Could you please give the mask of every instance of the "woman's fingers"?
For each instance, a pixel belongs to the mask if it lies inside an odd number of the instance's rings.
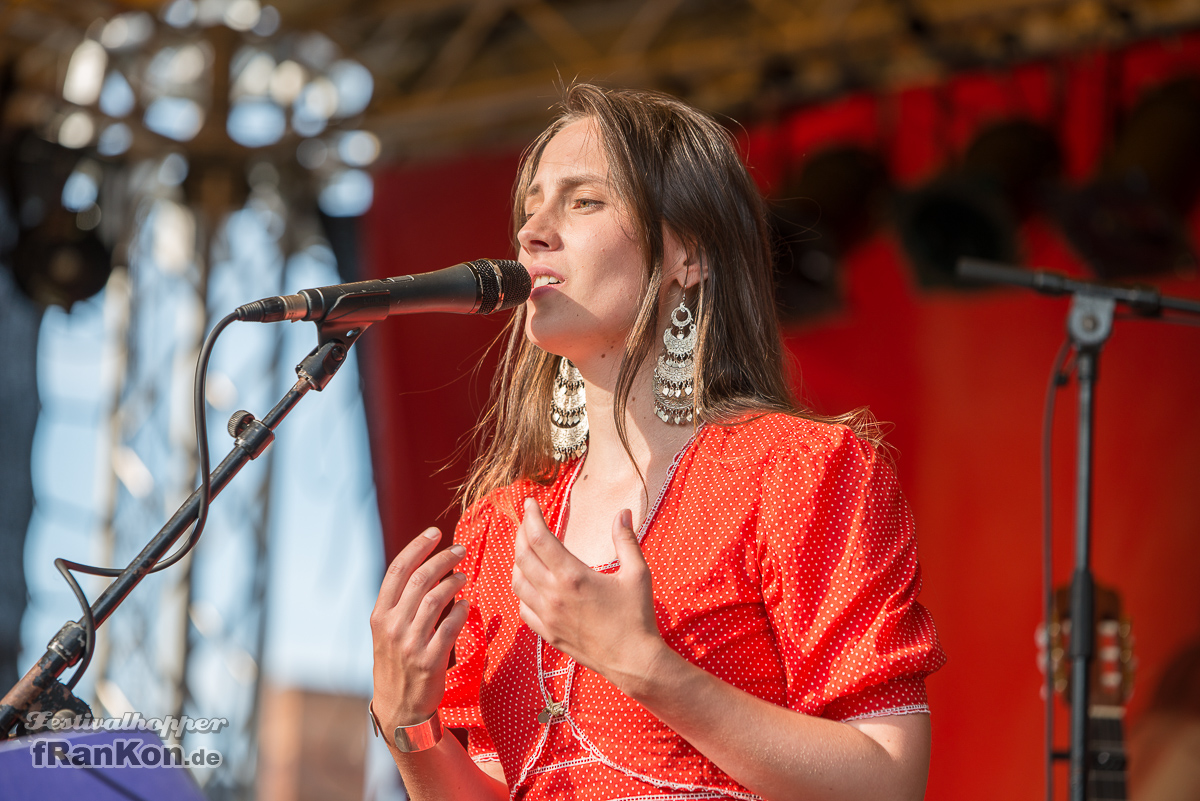
[[[441,534],[435,529],[429,529],[406,546],[391,564],[384,578],[371,621],[374,655],[375,710],[384,724],[406,725],[428,718],[444,693],[446,668],[456,639],[467,619],[468,602],[453,603],[454,596],[465,583],[465,576],[453,569],[465,555],[465,549],[457,544],[437,553],[433,551]],[[439,624],[439,617],[449,607],[446,619]]]
[[[533,498],[527,498],[524,504],[524,515],[518,531],[529,554],[543,565],[547,571],[559,571],[573,566],[578,560],[570,554],[562,543],[549,529],[543,517],[539,506]]]
[[[443,668],[447,665],[450,653],[454,646],[459,634],[465,625],[470,611],[470,603],[465,600],[456,601],[443,621],[437,625],[430,642],[431,649],[440,655],[440,664]]]
[[[432,638],[442,614],[466,581],[465,574],[455,572],[443,579],[421,597],[416,606],[410,625],[414,633],[423,641],[428,641]]]
[[[395,606],[409,580],[413,572],[425,559],[433,549],[441,536],[441,532],[435,527],[430,527],[412,540],[402,549],[392,561],[385,573],[375,607],[374,615],[384,614]]]
[[[465,576],[452,570],[465,554],[465,549],[457,544],[429,556],[441,533],[432,527],[408,544],[393,561],[386,574],[371,619],[377,653],[398,647],[411,657],[427,649],[440,616],[465,581]]]
[[[553,579],[553,573],[540,558],[529,542],[528,532],[525,521],[518,526],[515,540],[514,553],[514,577],[518,572],[523,574],[533,583],[540,584]]]
[[[537,614],[530,606],[521,600],[518,607],[519,617],[530,629],[553,645],[552,636],[545,625]]]
[[[538,585],[531,579],[519,563],[514,563],[511,586],[519,602],[524,605],[541,605],[541,600]]]
[[[623,509],[615,516],[612,527],[612,537],[616,554],[621,564],[621,575],[629,576],[647,569],[644,555],[637,540],[637,535],[632,526],[632,512],[628,509]]]
[[[393,612],[404,624],[412,624],[427,595],[437,588],[465,555],[465,548],[456,544],[429,557],[421,564],[412,570],[393,608]],[[444,602],[438,608],[446,606]]]

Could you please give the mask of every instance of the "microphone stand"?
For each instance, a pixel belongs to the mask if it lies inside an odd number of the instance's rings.
[[[348,330],[346,320],[318,323],[318,344],[296,368],[297,382],[261,421],[247,411],[238,411],[230,418],[228,429],[236,442],[230,452],[211,474],[211,497],[216,497],[248,461],[261,455],[274,439],[274,430],[309,390],[321,391],[345,362],[350,347],[373,322],[359,317]],[[92,717],[90,708],[57,679],[64,670],[79,661],[86,647],[85,618],[66,623],[50,642],[44,655],[0,700],[0,741],[9,739],[31,711],[47,711],[55,717]],[[99,627],[198,518],[202,487],[194,491],[160,531],[109,585],[91,607],[95,626]]]
[[[1067,321],[1068,334],[1075,348],[1078,389],[1078,433],[1076,461],[1075,564],[1070,593],[1071,712],[1069,766],[1071,801],[1085,801],[1087,788],[1088,725],[1090,667],[1094,652],[1094,579],[1091,569],[1092,477],[1095,392],[1100,351],[1111,334],[1116,303],[1126,304],[1138,315],[1158,318],[1164,309],[1200,315],[1200,302],[1163,296],[1153,287],[1117,286],[1077,280],[1045,271],[1032,271],[972,258],[961,258],[958,263],[958,275],[964,279],[1026,287],[1049,295],[1073,295]]]

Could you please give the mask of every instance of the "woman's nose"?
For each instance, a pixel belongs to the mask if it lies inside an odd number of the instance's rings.
[[[524,224],[518,232],[518,240],[523,249],[531,252],[538,250],[551,250],[557,248],[560,242],[557,232],[557,227],[551,215],[548,211],[540,209],[529,215]]]

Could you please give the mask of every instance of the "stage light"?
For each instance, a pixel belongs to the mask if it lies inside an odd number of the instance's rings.
[[[119,156],[127,151],[132,143],[132,130],[123,123],[115,123],[106,127],[97,140],[97,151],[101,156],[112,157]]]
[[[281,17],[279,11],[272,5],[263,7],[258,21],[251,31],[255,35],[266,38],[272,36],[279,28],[281,21]]]
[[[868,235],[882,219],[889,190],[889,181],[885,165],[879,155],[858,147],[837,147],[808,159],[799,173],[787,180],[772,207],[772,223],[777,241],[776,278],[777,301],[783,321],[793,321],[831,311],[840,305],[840,278],[838,266],[841,257]]]
[[[115,17],[106,23],[100,36],[100,42],[106,48],[111,51],[134,48],[142,44],[153,36],[154,30],[154,24],[150,15],[144,12],[128,12]]]
[[[287,122],[283,109],[271,101],[263,99],[245,99],[234,103],[227,119],[227,132],[232,140],[246,147],[255,148],[274,144],[282,138],[286,130]]]
[[[103,218],[102,211],[98,204],[93,204],[81,210],[76,216],[76,225],[79,230],[84,231],[92,231],[99,225]]]
[[[61,204],[69,211],[80,212],[96,203],[98,198],[102,172],[98,164],[89,160],[83,160],[76,167],[64,184],[61,196]]]
[[[82,106],[93,104],[99,96],[104,78],[108,58],[105,49],[100,43],[90,39],[86,39],[77,46],[69,61],[62,92],[63,98],[69,102]]]
[[[321,216],[348,226],[373,203],[373,180],[365,170],[380,158],[380,142],[374,134],[356,128],[375,91],[372,75],[361,63],[344,57],[336,43],[322,32],[290,34],[278,40],[265,40],[279,28],[279,11],[259,0],[166,0],[158,19],[143,11],[128,11],[97,21],[70,41],[60,68],[60,91],[39,131],[59,160],[51,171],[46,158],[38,191],[25,194],[11,209],[16,234],[7,249],[19,259],[22,285],[43,302],[69,305],[100,287],[85,285],[94,276],[108,273],[108,244],[130,224],[150,227],[150,253],[156,253],[168,272],[182,272],[195,262],[196,234],[202,223],[187,206],[203,207],[205,226],[250,201],[242,173],[247,165],[243,148],[263,149],[266,161],[282,157],[269,149],[291,136],[298,140],[295,168],[306,168],[300,198],[317,199]],[[223,128],[235,150],[222,164],[209,163],[216,140],[209,138],[190,178],[183,152],[172,153],[161,137],[191,146],[213,114],[224,112]],[[235,31],[232,61],[217,62],[229,53],[201,28],[220,25]],[[103,171],[123,170],[125,179],[102,193]],[[292,215],[272,212],[270,228],[277,237]],[[149,195],[149,203],[129,207],[127,195]],[[212,188],[223,181],[236,189],[224,195]],[[213,98],[214,83],[228,91],[228,98]],[[214,70],[228,70],[228,86],[215,74]],[[266,208],[263,194],[256,209]]]
[[[329,69],[329,77],[337,91],[337,102],[334,117],[343,118],[357,114],[365,110],[373,94],[373,79],[370,71],[355,61],[344,59],[333,63]]]
[[[203,27],[213,27],[225,23],[225,15],[231,0],[198,0],[196,7],[196,22]]]
[[[1188,79],[1161,86],[1143,97],[1120,127],[1113,148],[1096,180],[1080,190],[1064,194],[1055,210],[1065,236],[1087,264],[1101,278],[1112,279],[1194,269],[1197,260],[1187,233],[1187,219],[1200,187],[1200,81]]]
[[[1016,261],[1016,221],[993,188],[982,181],[949,175],[904,196],[897,203],[897,220],[901,241],[913,265],[919,285],[926,288],[956,286],[955,267],[961,257],[967,256],[1007,263]]]
[[[271,75],[269,89],[272,99],[281,106],[287,106],[293,103],[303,88],[306,80],[304,68],[294,61],[289,59],[278,64]]]
[[[58,143],[65,147],[72,149],[80,149],[90,144],[95,130],[94,124],[89,114],[82,110],[77,110],[65,116],[59,126],[57,134]]]
[[[131,113],[136,104],[136,99],[131,86],[124,76],[118,71],[114,70],[107,75],[99,95],[99,108],[105,115],[115,118],[122,118]]]
[[[326,119],[312,114],[308,109],[297,104],[294,108],[291,119],[291,124],[294,131],[301,136],[308,137],[314,137],[319,135],[326,129]]]
[[[261,8],[258,0],[232,0],[226,8],[224,14],[224,22],[230,28],[237,31],[250,31],[258,24],[261,14]]]
[[[209,59],[205,48],[193,43],[182,46],[176,49],[164,49],[163,54],[163,61],[159,63],[162,72],[173,88],[187,86],[200,79],[206,69]]]
[[[8,180],[7,190],[16,207],[19,224],[11,252],[6,260],[20,289],[40,305],[59,305],[69,310],[74,303],[92,296],[103,288],[111,271],[111,253],[96,232],[102,215],[96,203],[104,177],[101,165],[89,159],[81,160],[73,150],[45,140],[28,130],[13,135],[4,155],[6,163],[0,171]]]
[[[165,137],[181,142],[187,142],[194,138],[202,128],[205,116],[202,108],[197,102],[188,98],[165,96],[155,100],[147,107],[143,119],[146,128]]]
[[[297,102],[297,107],[304,109],[306,113],[323,120],[331,118],[338,109],[339,99],[337,88],[327,77],[317,77],[303,89]]]
[[[180,153],[174,151],[163,158],[156,173],[157,180],[160,185],[166,187],[180,186],[187,178],[191,167],[186,157]]]
[[[900,239],[911,261],[919,284],[924,287],[968,287],[959,283],[955,273],[958,260],[966,256],[1008,263],[1019,260],[1017,230],[1020,221],[1043,206],[1061,170],[1061,153],[1054,135],[1043,127],[1027,120],[1011,120],[984,128],[968,148],[959,164],[928,185],[896,197],[895,216]]]
[[[231,65],[231,72],[234,78],[231,96],[235,100],[245,96],[264,97],[269,93],[273,74],[276,68],[275,60],[270,54],[247,47],[236,57]]]
[[[176,28],[186,28],[196,21],[198,12],[196,5],[192,0],[175,0],[163,10],[162,19],[169,25]]]
[[[196,223],[194,215],[187,207],[166,199],[160,199],[154,203],[147,221],[152,233],[151,255],[158,267],[166,274],[180,275],[196,261]]]
[[[376,160],[380,153],[380,140],[373,134],[366,131],[352,131],[342,134],[338,140],[338,155],[345,164],[352,167],[367,167]]]
[[[299,59],[313,70],[323,71],[331,65],[338,56],[338,47],[330,38],[319,32],[313,32],[304,35],[297,40],[296,51]]]
[[[318,204],[321,211],[331,217],[355,217],[364,214],[371,206],[373,199],[373,182],[369,174],[360,169],[343,169],[334,173],[318,195]]]
[[[64,219],[56,210],[42,228],[21,237],[11,257],[11,265],[17,283],[24,293],[42,306],[57,305],[69,310],[74,303],[90,297],[103,288],[111,271],[110,254],[91,231],[82,230],[76,224],[73,216]]]

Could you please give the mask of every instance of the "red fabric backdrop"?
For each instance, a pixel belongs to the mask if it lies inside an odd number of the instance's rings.
[[[1034,630],[1041,617],[1039,447],[1043,399],[1051,362],[1063,336],[1067,302],[1013,289],[971,293],[919,291],[893,232],[884,230],[843,261],[845,304],[840,314],[785,332],[808,398],[819,411],[836,412],[865,404],[896,427],[888,439],[898,448],[900,475],[919,527],[925,584],[922,600],[932,611],[951,662],[929,681],[934,727],[934,755],[928,799],[1038,798],[1041,789],[1042,729]],[[1130,706],[1132,723],[1170,655],[1200,634],[1200,504],[1193,495],[1200,475],[1200,329],[1130,320],[1119,324],[1102,357],[1097,403],[1094,556],[1096,577],[1121,591],[1136,634],[1140,691]],[[1200,39],[1194,36],[995,73],[964,75],[939,86],[847,98],[791,114],[772,127],[751,129],[744,139],[748,161],[768,191],[788,165],[834,143],[855,142],[880,149],[901,186],[928,181],[988,121],[1022,115],[1051,125],[1060,135],[1071,181],[1092,175],[1108,144],[1114,115],[1134,102],[1145,88],[1182,73],[1200,73]],[[441,472],[484,404],[492,362],[479,363],[485,347],[500,330],[503,319],[426,316],[393,319],[368,336],[365,369],[374,463],[389,555],[433,520],[449,530],[456,517],[451,490],[467,464],[462,456]],[[382,171],[367,229],[371,276],[428,271],[480,256],[510,256],[507,209],[517,153]],[[1074,385],[1061,393],[1055,435],[1055,576],[1067,582],[1072,565]],[[1054,227],[1037,218],[1021,231],[1026,263],[1079,275],[1086,273]],[[1184,277],[1156,282],[1167,293],[1199,298],[1200,281]]]

